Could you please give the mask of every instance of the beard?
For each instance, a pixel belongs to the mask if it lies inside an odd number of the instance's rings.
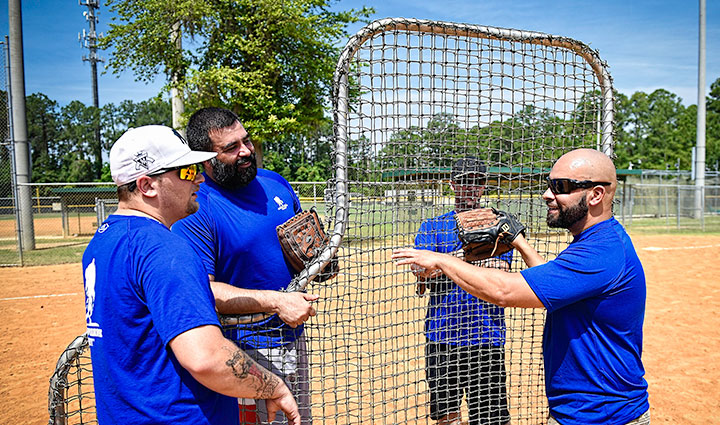
[[[576,223],[586,217],[588,212],[588,208],[585,196],[582,196],[579,202],[574,205],[564,208],[558,205],[558,212],[557,217],[553,217],[548,210],[546,221],[548,226],[552,228],[563,228],[568,229]]]
[[[257,175],[256,153],[252,153],[248,158],[238,160],[234,163],[226,163],[219,160],[215,157],[210,160],[213,172],[213,180],[221,186],[227,189],[235,189],[247,186]],[[250,163],[250,167],[241,168],[245,163]]]

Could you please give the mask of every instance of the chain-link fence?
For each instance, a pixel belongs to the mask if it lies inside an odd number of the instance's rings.
[[[22,264],[22,250],[19,243],[17,222],[17,213],[15,201],[16,197],[16,188],[15,157],[12,142],[11,119],[11,109],[8,60],[8,43],[7,38],[0,40],[0,160],[0,225],[8,230],[0,234],[0,265],[11,265]],[[3,255],[6,251],[10,255]]]
[[[630,231],[648,231],[657,232],[678,231],[695,232],[720,231],[720,172],[707,172],[705,184],[702,188],[695,186],[690,171],[643,170],[641,174],[621,180],[616,196],[615,214]]]
[[[117,196],[115,184],[109,183],[78,183],[34,184],[29,185],[32,193],[32,210],[35,245],[36,250],[28,251],[18,250],[17,224],[12,184],[8,183],[0,185],[0,265],[37,265],[80,261],[82,253],[100,223],[117,209]],[[327,184],[323,182],[293,182],[292,184],[301,201],[304,210],[315,206],[320,215],[324,217],[327,194]],[[13,170],[7,169],[10,162],[3,156],[0,171],[2,177],[11,177]],[[3,146],[2,152],[10,155],[11,151],[7,146]]]
[[[693,185],[647,184],[632,184],[620,189],[619,196],[620,201],[616,213],[623,224],[630,229],[646,228],[648,230],[673,230],[720,231],[720,186],[706,186],[699,188]],[[697,205],[697,196],[701,203]]]
[[[79,261],[86,245],[101,222],[117,208],[116,187],[111,183],[83,183],[31,184],[32,208],[36,249],[20,253],[18,249],[17,224],[12,184],[6,180],[12,177],[10,158],[12,153],[8,145],[2,145],[0,162],[0,178],[6,179],[0,185],[0,265],[38,265]],[[720,177],[711,174],[707,182],[712,184],[704,187],[701,211],[695,207],[698,190],[689,179],[634,178],[620,182],[616,196],[615,216],[632,231],[672,232],[677,231],[720,232],[720,183],[715,181]],[[449,185],[439,181],[435,186],[423,189],[403,191],[392,190],[378,184],[373,193],[350,193],[350,198],[361,196],[372,198],[376,203],[400,202],[407,206],[411,217],[394,220],[397,226],[409,220],[414,225],[411,215],[423,209],[440,210],[452,203]],[[291,182],[300,199],[303,209],[316,208],[321,217],[328,217],[326,206],[330,197],[326,182]],[[538,192],[537,208],[542,209],[543,205]]]
[[[101,184],[97,183],[32,184],[27,185],[32,194],[33,237],[35,242],[35,249],[30,251],[22,251],[22,256],[18,255],[18,236],[16,218],[12,213],[15,197],[2,193],[0,200],[0,238],[4,243],[0,247],[0,263],[5,264],[36,265],[79,261],[85,246],[94,233],[98,222],[114,211],[117,205],[116,189],[112,183]],[[106,208],[105,200],[109,200],[110,208]]]

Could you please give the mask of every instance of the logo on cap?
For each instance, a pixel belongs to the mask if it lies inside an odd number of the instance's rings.
[[[179,132],[174,129],[171,129],[174,135],[178,137],[183,144],[188,145],[188,143],[185,139]]]
[[[142,168],[146,169],[146,170],[150,168],[150,164],[154,163],[155,159],[149,156],[146,151],[140,151],[135,154],[133,160],[136,165],[134,169],[139,170]]]

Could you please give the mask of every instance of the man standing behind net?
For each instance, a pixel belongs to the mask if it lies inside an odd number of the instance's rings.
[[[576,425],[597,424],[620,425],[646,425],[650,423],[647,383],[641,358],[646,293],[645,274],[630,238],[612,213],[613,198],[617,187],[616,170],[610,158],[601,152],[590,149],[577,149],[562,155],[554,165],[547,180],[548,188],[542,196],[548,207],[547,226],[568,229],[575,238],[554,260],[547,262],[520,235],[512,242],[529,267],[517,274],[473,266],[451,256],[424,251],[405,249],[396,250],[392,256],[400,263],[428,269],[439,268],[456,283],[477,297],[498,305],[548,309],[543,338],[545,384],[550,412],[548,424]]]
[[[430,297],[425,323],[426,345],[426,372],[430,393],[430,417],[440,425],[461,424],[461,404],[464,395],[468,407],[469,425],[500,425],[508,423],[510,418],[507,407],[504,345],[505,337],[504,309],[481,300],[456,285],[443,274],[415,270],[418,281],[418,292],[421,296],[429,285]],[[415,239],[415,248],[443,253],[451,253],[459,250],[461,246],[454,217],[458,213],[479,207],[486,183],[486,168],[483,162],[473,157],[467,157],[454,162],[451,173],[451,186],[455,193],[455,206],[454,211],[423,221]],[[498,257],[485,260],[483,266],[508,270],[512,260],[512,251]]]
[[[191,151],[184,139],[173,129],[162,126],[146,126],[128,130],[114,144],[109,155],[112,178],[117,185],[119,209],[101,224],[83,255],[87,329],[91,350],[97,418],[100,424],[238,424],[236,397],[264,398],[274,411],[281,408],[296,425],[300,424],[297,407],[289,390],[280,379],[254,362],[231,341],[223,337],[215,310],[215,303],[202,264],[192,248],[181,238],[171,233],[169,227],[178,220],[197,211],[196,192],[203,179],[197,172],[197,163],[213,158],[215,153]]]
[[[318,296],[299,292],[289,293],[279,291],[290,283],[294,272],[284,257],[276,232],[276,226],[288,220],[301,210],[300,202],[289,183],[277,173],[257,168],[255,151],[249,135],[233,112],[219,108],[204,108],[194,113],[189,120],[187,128],[188,141],[192,149],[217,153],[217,157],[203,163],[208,178],[198,191],[199,212],[175,224],[172,230],[186,239],[199,253],[211,282],[219,312],[225,314],[238,314],[267,312],[276,314],[256,324],[240,325],[226,334],[258,362],[284,379],[298,401],[303,424],[311,424],[309,388],[308,358],[302,324],[316,312],[311,304]],[[257,417],[263,424],[268,422],[268,408],[260,399],[257,405]],[[253,414],[244,415],[244,420],[253,423]]]

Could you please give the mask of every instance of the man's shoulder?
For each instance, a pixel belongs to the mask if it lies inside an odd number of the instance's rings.
[[[454,210],[444,214],[426,219],[422,221],[420,228],[420,232],[432,232],[441,230],[445,231],[449,229],[453,229],[456,227],[454,218],[455,214]]]
[[[439,223],[454,222],[455,217],[456,213],[455,211],[450,211],[445,213],[438,216],[432,217],[425,220],[427,222],[435,222]]]
[[[112,214],[106,220],[98,229],[96,233],[97,236],[114,231],[121,231],[131,237],[138,234],[158,235],[163,235],[167,233],[168,228],[158,221],[148,216]]]
[[[219,194],[224,189],[215,183],[207,176],[205,176],[205,181],[199,185],[197,192],[197,201],[201,204],[207,201],[208,197],[214,194]]]
[[[183,250],[185,241],[162,224],[148,217],[128,216],[117,215],[109,217],[103,224],[91,242],[93,246],[102,245],[123,243],[129,251],[141,253]],[[108,241],[102,241],[104,233],[111,237]]]
[[[577,237],[572,245],[590,245],[596,248],[596,252],[600,247],[615,250],[620,244],[625,245],[629,243],[629,238],[623,226],[613,217],[609,218],[587,229]]]
[[[197,201],[200,206],[199,211],[181,220],[181,221],[185,221],[189,219],[193,220],[197,220],[204,216],[208,215],[213,209],[223,209],[232,204],[232,199],[236,198],[236,194],[232,191],[224,188],[206,177],[206,181],[200,185],[197,194]]]
[[[261,168],[258,168],[256,178],[263,180],[271,180],[276,181],[289,186],[289,182],[283,177],[279,174],[273,171]]]
[[[559,254],[557,259],[577,266],[581,265],[586,268],[600,267],[604,269],[613,269],[622,270],[629,252],[633,250],[632,245],[623,228],[613,217],[587,229],[582,233],[564,250]]]
[[[292,201],[293,211],[298,212],[301,210],[299,203],[298,196],[289,182],[279,174],[275,172],[263,169],[258,169],[258,173],[255,179],[262,191],[268,195],[268,198],[273,200],[284,210],[283,204]]]

